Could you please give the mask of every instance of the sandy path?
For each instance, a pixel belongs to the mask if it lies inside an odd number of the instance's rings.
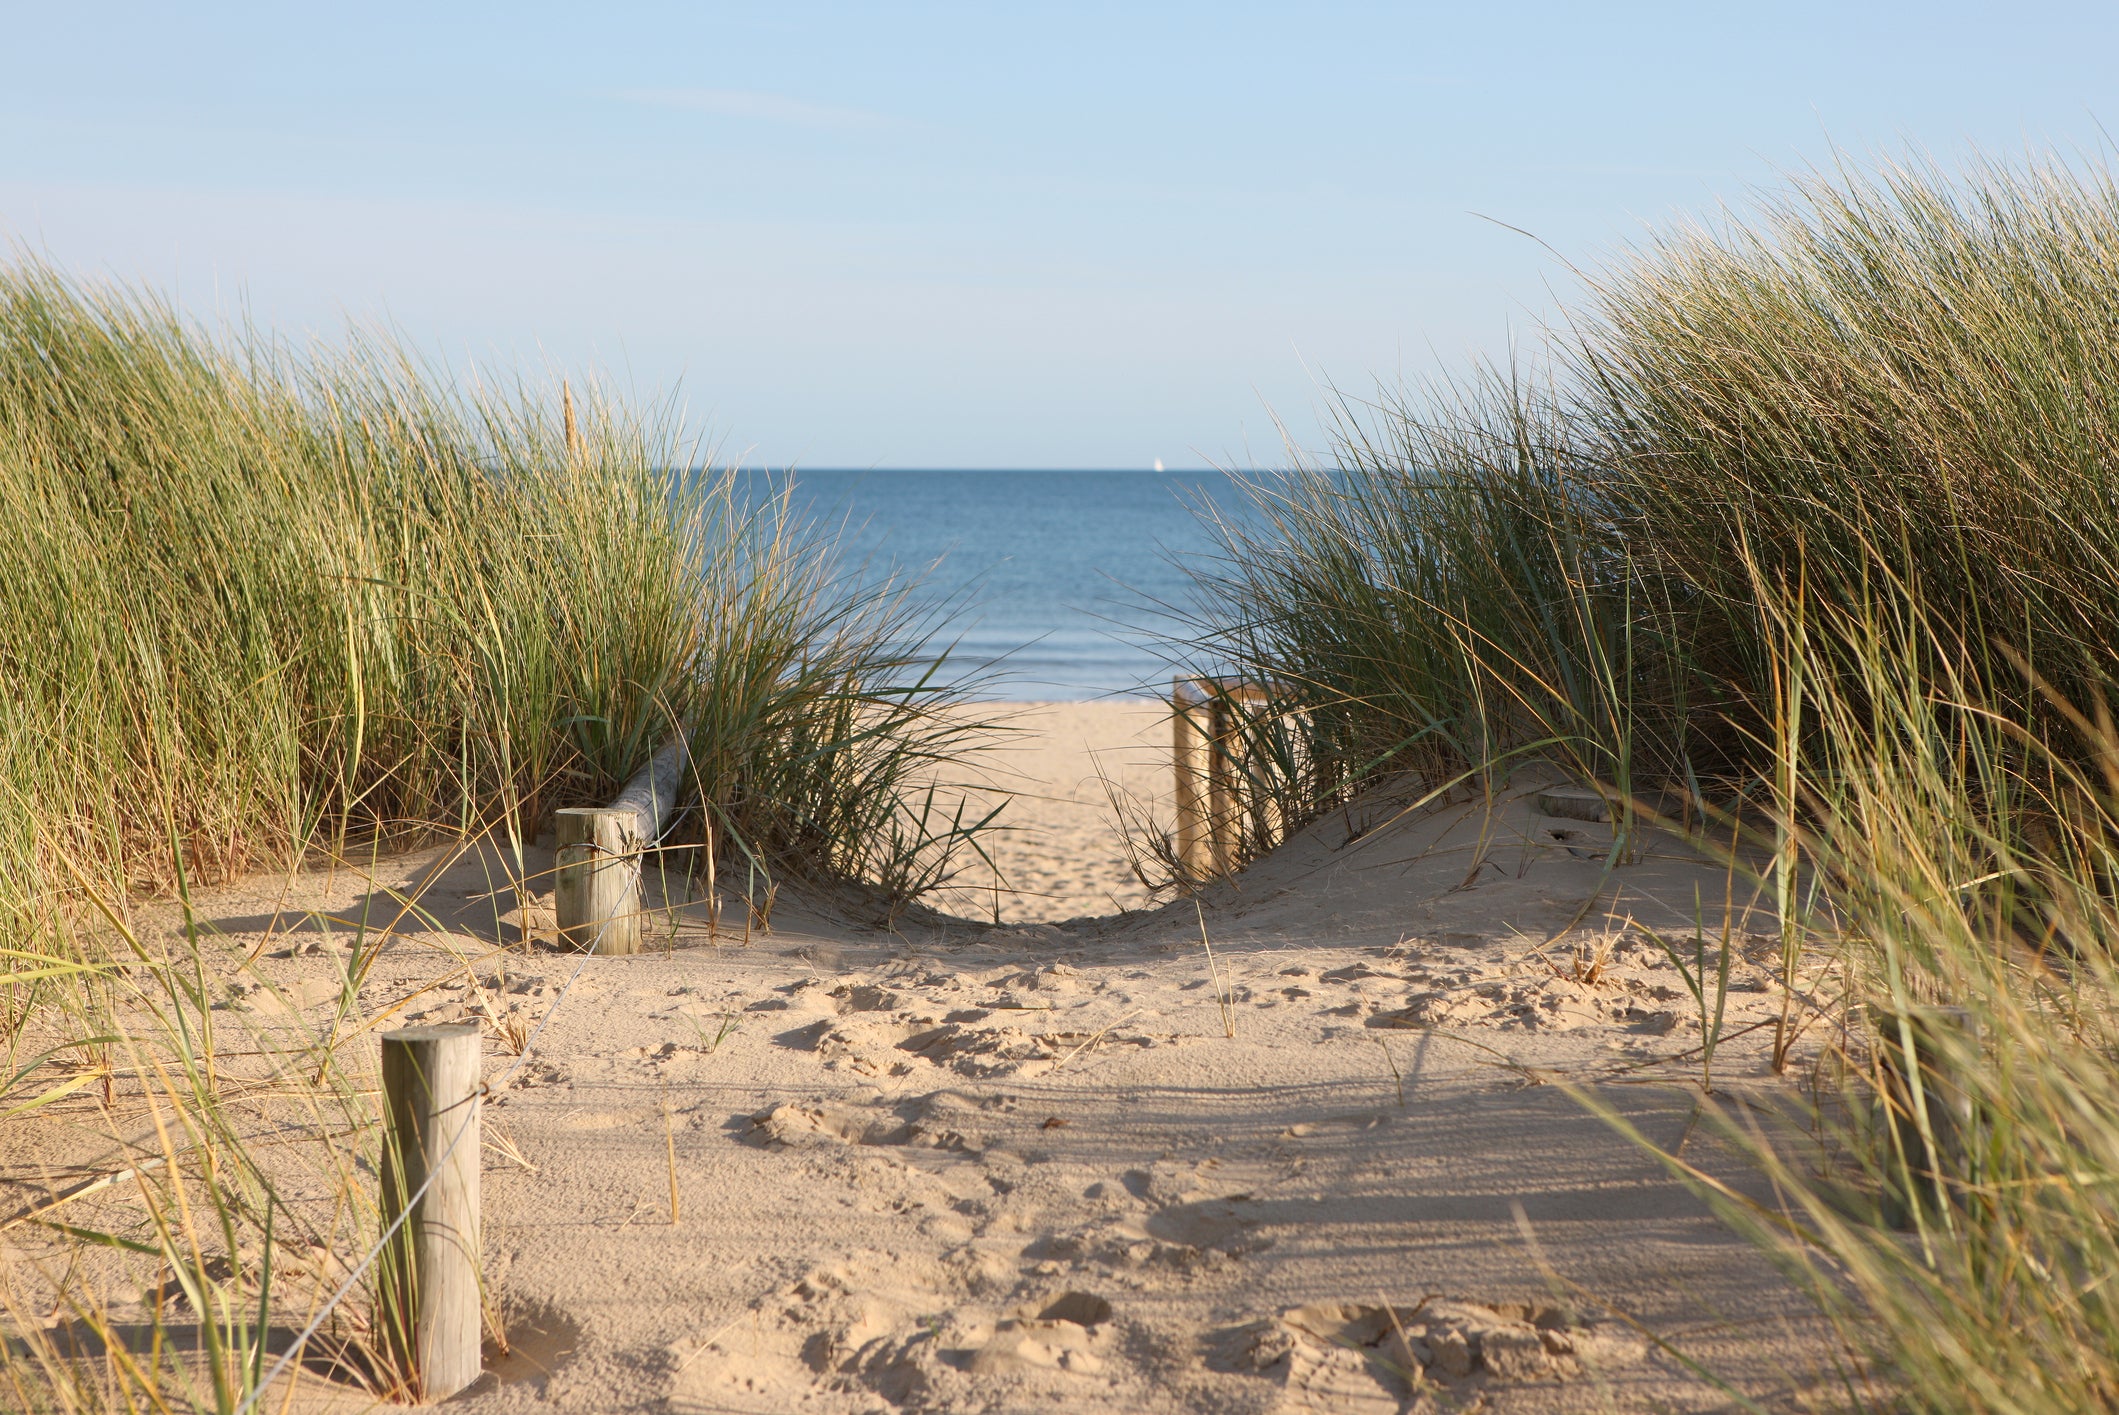
[[[968,862],[957,885],[930,901],[946,911],[966,917],[1008,922],[1051,921],[1116,913],[1146,905],[1150,896],[1128,865],[1115,830],[1109,787],[1166,815],[1172,790],[1168,708],[1153,701],[1118,700],[1088,703],[981,704],[976,711],[999,719],[1007,730],[1000,745],[983,757],[969,777],[989,787],[969,793],[980,809],[1006,801],[998,824],[1004,827],[988,846],[1002,888],[981,862]]]
[[[1699,895],[1722,897],[1722,867],[1669,848],[1608,876],[1593,854],[1603,827],[1548,821],[1519,800],[1397,817],[1388,803],[1323,823],[1202,901],[1218,964],[1210,970],[1191,905],[1064,926],[930,921],[885,932],[783,900],[773,934],[709,938],[702,906],[683,909],[660,954],[592,959],[499,946],[515,932],[486,897],[498,862],[465,859],[427,890],[433,926],[388,952],[361,1000],[380,1012],[458,956],[464,971],[397,1013],[427,1021],[493,1013],[492,1069],[510,1062],[505,1029],[541,1018],[578,973],[526,1066],[489,1108],[485,1261],[518,1352],[458,1402],[465,1411],[1294,1411],[1715,1409],[1728,1398],[1612,1318],[1625,1313],[1770,1408],[1797,1406],[1828,1375],[1831,1357],[1801,1299],[1664,1171],[1549,1081],[1583,1084],[1657,1141],[1741,1180],[1700,1121],[1695,1021],[1676,972],[1637,927],[1684,928]],[[298,1027],[307,1014],[261,1004],[327,986],[334,955],[265,952],[227,1026]],[[1724,1043],[1717,1078],[1766,1100],[1787,1093],[1765,1074],[1763,1030]],[[1734,968],[1730,1031],[1773,1017],[1781,1000],[1753,959]],[[275,888],[217,901],[231,950],[262,941]],[[1035,867],[1066,881],[1086,824],[1048,827],[1063,849]],[[81,1204],[75,1222],[123,1224],[126,1199]],[[340,876],[330,906],[357,908],[366,882]],[[11,1175],[33,1142],[19,1129],[0,1149]],[[385,892],[418,872],[407,859],[373,882]],[[334,1404],[313,1377],[297,1409]],[[1545,937],[1577,915],[1587,922],[1555,947]]]

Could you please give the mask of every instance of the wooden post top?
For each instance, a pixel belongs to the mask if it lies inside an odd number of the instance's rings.
[[[1173,679],[1172,698],[1177,705],[1187,707],[1202,706],[1217,700],[1233,701],[1249,704],[1267,702],[1270,695],[1266,685],[1253,680],[1234,676],[1181,676]]]
[[[451,1023],[422,1024],[380,1033],[382,1040],[389,1042],[414,1043],[446,1040],[480,1034],[480,1024],[476,1022]]]

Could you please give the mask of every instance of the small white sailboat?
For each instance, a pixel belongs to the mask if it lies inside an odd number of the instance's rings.
[[[1165,471],[1165,467],[1162,459],[1156,458],[1153,462],[1153,471],[1160,473]]]

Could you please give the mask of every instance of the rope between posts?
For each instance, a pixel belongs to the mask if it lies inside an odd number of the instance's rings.
[[[429,1165],[426,1179],[404,1203],[400,1212],[351,1273],[331,1295],[250,1394],[235,1410],[234,1415],[248,1415],[304,1348],[328,1316],[353,1289],[412,1214],[470,1129],[470,1115],[467,1111],[446,1148]],[[483,1096],[503,1086],[528,1060],[540,1035],[561,1007],[613,920],[605,919],[565,985],[529,1035],[516,1059],[495,1080],[482,1082],[476,1095]]]

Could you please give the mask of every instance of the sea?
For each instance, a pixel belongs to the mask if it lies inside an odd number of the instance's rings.
[[[1210,508],[1240,519],[1249,503],[1233,479],[1221,473],[1084,470],[803,470],[741,473],[745,494],[760,500],[789,488],[795,513],[811,529],[829,535],[848,575],[909,574],[919,578],[916,599],[942,619],[935,642],[951,644],[945,673],[972,680],[974,695],[988,699],[1054,701],[1146,696],[1166,690],[1171,668],[1155,641],[1176,627],[1171,612],[1192,602],[1188,569],[1209,565],[1217,545],[1201,514]]]

